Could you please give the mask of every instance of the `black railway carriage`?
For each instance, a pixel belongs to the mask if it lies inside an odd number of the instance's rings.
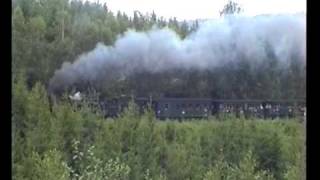
[[[185,118],[208,118],[211,112],[212,106],[211,99],[201,98],[164,98],[162,99],[157,99],[157,105],[155,110],[157,118],[163,119],[170,118],[174,118],[178,119]]]
[[[119,99],[113,98],[115,99],[105,100],[101,101],[101,106],[102,110],[104,113],[106,117],[117,117],[120,113],[121,112],[127,107],[127,100],[125,99]]]
[[[213,104],[215,104],[217,108],[215,111],[216,112],[212,115],[227,114],[233,114],[237,116],[238,117],[241,115],[247,117],[253,117],[253,116],[262,118],[263,116],[262,110],[263,108],[263,101],[259,100],[212,100]]]
[[[103,111],[106,117],[116,117],[128,107],[128,104],[131,99],[131,98],[126,97],[124,98],[115,98],[108,100],[101,100],[100,104]],[[140,114],[141,113],[143,113],[143,110],[147,108],[148,104],[151,102],[153,105],[152,107],[156,107],[154,105],[148,98],[134,98],[134,103],[138,106]]]
[[[301,116],[305,115],[306,110],[305,107],[305,101],[297,100],[288,101],[282,100],[273,101],[275,100],[227,100],[204,98],[158,98],[156,99],[140,97],[141,98],[134,98],[134,102],[139,108],[140,113],[150,105],[158,119],[175,119],[198,118],[207,118],[210,116],[218,116],[222,114],[233,114],[238,117],[243,116],[247,118],[251,117],[264,118],[291,117]],[[117,98],[119,99],[101,100],[100,105],[106,117],[117,117],[128,105],[131,98]]]
[[[273,101],[267,102],[269,106],[270,107],[266,107],[266,109],[271,109],[268,111],[270,111],[268,115],[269,116],[273,118],[276,117],[288,117],[303,116],[305,111],[305,101],[297,100],[290,100],[292,101],[286,100],[280,100],[276,101]]]

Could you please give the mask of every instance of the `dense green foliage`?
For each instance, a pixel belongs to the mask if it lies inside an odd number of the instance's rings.
[[[15,0],[13,3],[12,28],[12,56],[13,74],[23,72],[27,78],[28,86],[32,87],[38,80],[47,87],[49,80],[54,74],[55,70],[59,69],[64,62],[74,62],[78,56],[93,49],[99,41],[107,45],[113,45],[117,37],[129,29],[134,29],[138,31],[145,31],[151,29],[155,25],[159,27],[168,27],[176,32],[182,39],[198,28],[199,22],[179,22],[176,18],[165,19],[154,13],[145,14],[135,11],[133,17],[121,12],[114,13],[108,9],[107,4],[92,3],[75,0],[70,1],[64,0]],[[138,96],[147,96],[151,94],[155,97],[160,95],[179,97],[207,97],[227,99],[239,98],[268,99],[298,99],[306,97],[306,70],[305,65],[292,56],[287,68],[283,68],[272,52],[258,68],[252,62],[252,57],[240,57],[237,63],[205,71],[192,70],[188,71],[174,71],[158,73],[149,73],[145,72],[134,74],[124,81],[104,82],[99,83],[99,87],[95,87],[102,95],[110,97],[133,93]],[[238,12],[239,6],[229,1],[221,13],[228,14]],[[87,85],[81,84],[85,87],[76,87],[82,90],[88,89]]]
[[[129,17],[125,13],[119,12],[115,14],[109,10],[105,4],[85,2],[74,0],[69,3],[67,0],[15,0],[13,3],[13,13],[12,17],[13,35],[13,73],[22,71],[26,72],[30,84],[32,85],[37,81],[47,84],[54,71],[60,67],[64,61],[74,61],[78,55],[93,49],[97,42],[102,42],[107,45],[113,44],[117,36],[124,32],[129,28],[141,31],[147,30],[156,24],[160,27],[168,26],[178,32],[182,37],[195,29],[197,23],[189,27],[186,22],[179,24],[176,18],[165,21],[163,17],[157,17],[155,13],[144,15],[136,11],[133,18]]]
[[[304,134],[302,124],[293,119],[275,120],[216,119],[204,120],[194,120],[181,122],[175,121],[157,121],[152,112],[148,111],[140,116],[133,104],[119,117],[115,119],[105,119],[85,105],[81,108],[73,106],[67,101],[63,101],[50,107],[44,87],[38,83],[29,91],[24,81],[17,77],[13,84],[13,145],[13,179],[142,179],[273,179],[300,179],[304,171],[302,158]]]

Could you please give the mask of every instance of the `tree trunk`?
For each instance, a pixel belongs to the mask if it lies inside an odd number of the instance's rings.
[[[62,19],[62,32],[61,37],[62,39],[60,40],[64,41],[64,16]]]
[[[64,10],[64,6],[63,4],[62,11],[62,18],[61,31],[61,40],[64,41],[64,17],[65,19]]]

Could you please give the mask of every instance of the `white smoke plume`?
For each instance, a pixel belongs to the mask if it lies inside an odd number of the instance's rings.
[[[269,52],[271,51],[279,62],[284,65],[288,63],[294,55],[305,64],[306,40],[306,22],[305,15],[264,15],[266,16],[246,17],[230,17],[217,20],[207,21],[201,24],[197,30],[182,40],[175,32],[167,28],[160,29],[154,28],[147,32],[136,32],[133,30],[129,30],[122,36],[118,38],[113,46],[106,46],[102,43],[98,43],[95,49],[90,52],[83,54],[73,63],[65,62],[60,69],[56,71],[50,82],[50,88],[57,88],[67,87],[85,81],[94,81],[98,79],[108,78],[111,72],[115,72],[120,73],[124,76],[128,76],[133,73],[141,71],[154,72],[161,72],[165,70],[176,69],[190,69],[207,70],[222,65],[235,62],[241,57],[247,59],[253,63],[258,64],[267,58]]]

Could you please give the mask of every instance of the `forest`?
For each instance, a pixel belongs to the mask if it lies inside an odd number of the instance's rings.
[[[105,119],[97,110],[95,114],[87,104],[79,108],[64,100],[50,109],[45,87],[38,83],[29,91],[24,81],[18,80],[13,91],[12,144],[13,179],[53,180],[60,179],[85,180],[120,179],[144,179],[148,180],[155,179],[161,180],[168,179],[178,180],[185,179],[226,180],[247,180],[251,179],[264,180],[282,179],[291,180],[299,180],[305,178],[305,156],[304,152],[305,134],[304,126],[299,119],[291,119],[271,120],[237,118],[230,116],[225,116],[218,118],[212,117],[208,120],[190,120],[181,122],[172,120],[160,121],[156,119],[152,111],[148,110],[143,114],[139,114],[136,106],[132,103],[120,117],[113,119],[109,118]]]
[[[40,82],[49,89],[50,82],[56,80],[54,76],[59,69],[63,70],[63,64],[74,63],[80,56],[93,50],[99,42],[111,47],[120,38],[126,35],[127,31],[131,29],[137,32],[147,32],[155,26],[159,28],[166,27],[175,32],[178,37],[173,39],[179,43],[184,40],[187,42],[200,26],[201,22],[197,21],[189,22],[178,22],[176,18],[166,19],[154,13],[148,14],[142,14],[137,11],[133,12],[135,16],[131,17],[121,12],[113,12],[109,10],[107,4],[102,4],[78,1],[52,0],[37,1],[33,0],[14,0],[13,4],[12,29],[12,59],[13,75],[23,73],[30,88],[37,82]],[[117,71],[114,67],[104,70],[110,72],[97,74],[100,78],[88,79],[82,79],[63,89],[61,83],[57,83],[56,94],[62,94],[67,91],[79,90],[83,92],[93,88],[105,97],[117,97],[121,95],[126,95],[164,97],[207,97],[221,99],[306,99],[306,67],[305,58],[299,54],[300,39],[292,39],[292,49],[289,53],[286,61],[282,63],[284,58],[276,56],[277,49],[274,49],[272,42],[267,43],[263,46],[265,55],[261,57],[254,57],[250,53],[238,52],[234,61],[227,57],[220,60],[219,65],[205,69],[193,68],[181,69],[173,64],[171,69],[166,67],[159,71],[152,72],[145,70],[135,71],[129,74],[111,75],[112,70]],[[238,35],[240,43],[235,45],[239,48],[246,46],[241,39],[240,35],[235,28],[235,33],[227,36],[228,39],[218,42],[223,45],[213,50],[224,52],[224,55],[232,55],[234,48],[226,44]],[[145,57],[151,59],[155,56],[167,57],[169,52],[159,50],[159,54],[152,54]],[[190,60],[197,62],[207,54],[208,54],[204,51],[202,56]],[[79,74],[92,74],[100,70],[95,69],[89,72],[79,72]],[[138,65],[145,61],[134,59],[128,59],[133,63],[138,60]],[[276,32],[287,27],[281,27],[275,24]],[[158,60],[154,60],[152,64],[147,66],[156,66],[157,63],[161,64]],[[129,53],[130,48],[126,48],[122,54]],[[266,37],[263,41],[269,41],[272,37]],[[290,31],[283,31],[281,35],[290,33]],[[254,49],[252,43],[247,51]],[[192,43],[191,48],[195,47],[197,43]],[[116,73],[124,72],[125,67]],[[254,27],[248,27],[243,33]],[[69,74],[61,78],[68,79]],[[214,58],[209,57],[206,61],[210,61]],[[242,26],[250,26],[250,22]],[[254,34],[258,34],[261,30],[257,30]],[[300,36],[300,34],[292,34],[292,36]],[[92,52],[97,54],[99,49]],[[152,37],[152,32],[147,35]],[[295,24],[286,25],[290,27]],[[288,47],[285,51],[291,50]],[[243,38],[252,38],[248,36]],[[254,63],[259,61],[263,63]]]
[[[304,150],[305,128],[300,119],[284,119],[270,120],[237,118],[233,116],[211,117],[207,120],[191,120],[179,122],[174,120],[158,121],[151,109],[146,109],[144,114],[139,114],[134,102],[118,118],[105,118],[99,109],[95,109],[85,102],[79,107],[71,103],[67,98],[70,92],[98,92],[100,96],[109,98],[122,96],[187,97],[207,97],[221,99],[306,99],[306,60],[298,53],[289,54],[288,60],[283,61],[272,48],[272,43],[265,45],[266,56],[257,64],[252,62],[258,57],[251,57],[244,53],[233,60],[207,66],[192,66],[194,61],[182,68],[178,65],[152,72],[146,64],[145,69],[122,72],[122,66],[110,67],[111,76],[102,66],[101,74],[92,77],[76,68],[88,62],[101,61],[95,56],[101,49],[103,54],[117,48],[130,37],[157,37],[157,32],[182,44],[189,42],[199,37],[204,27],[201,20],[179,22],[176,17],[167,19],[153,12],[145,14],[135,11],[132,17],[122,12],[112,12],[106,4],[75,0],[12,0],[12,175],[12,179],[53,180],[59,179],[68,180],[132,179],[161,180],[167,179],[244,180],[274,180],[296,180],[305,178]],[[222,15],[241,11],[229,2],[221,12]],[[49,97],[51,94],[60,95],[60,102],[52,104]],[[218,47],[226,54],[232,54],[228,48]],[[231,49],[242,48],[242,44],[235,44]],[[201,46],[199,52],[209,47]],[[171,60],[176,60],[174,56],[167,56]],[[92,66],[95,71],[100,66]],[[205,56],[201,62],[206,62]],[[75,77],[79,74],[85,76]]]

